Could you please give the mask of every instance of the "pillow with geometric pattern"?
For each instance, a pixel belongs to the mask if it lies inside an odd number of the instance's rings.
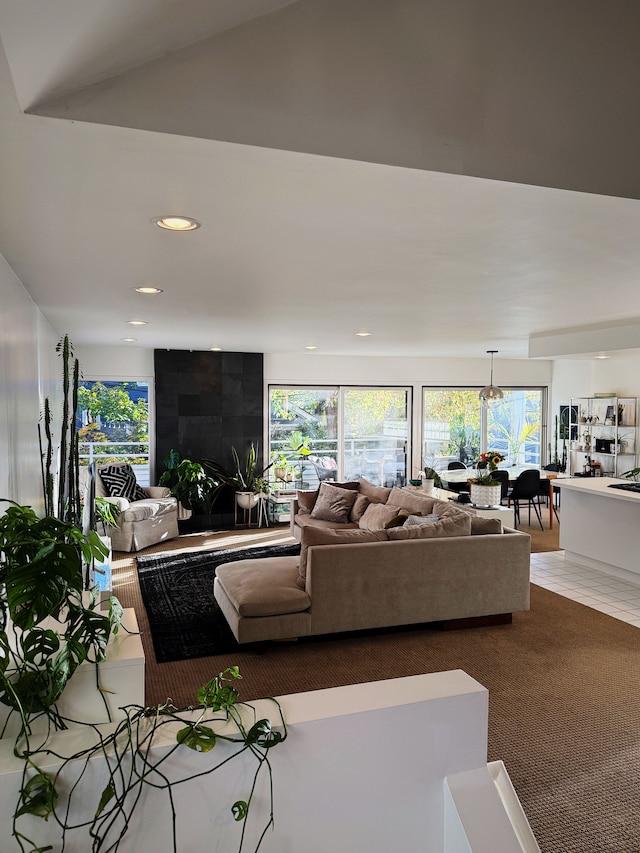
[[[113,464],[98,469],[99,474],[110,497],[121,497],[125,498],[131,502],[148,498],[148,496],[137,483],[134,471],[130,465],[126,464]]]

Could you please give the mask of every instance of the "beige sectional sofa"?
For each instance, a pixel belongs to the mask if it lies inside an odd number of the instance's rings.
[[[218,566],[214,594],[238,642],[242,643],[419,623],[440,622],[462,627],[459,620],[510,621],[511,612],[529,609],[529,571],[530,537],[525,533],[502,527],[500,522],[477,518],[471,512],[399,489],[373,493],[374,485],[361,482],[348,490],[387,499],[360,501],[360,519],[340,522],[314,517],[313,499],[303,494],[298,498],[312,510],[292,513],[292,528],[302,547],[300,556],[239,561]],[[356,498],[349,498],[351,515]],[[365,516],[369,504],[378,504],[372,510]],[[333,491],[329,497],[340,502]]]

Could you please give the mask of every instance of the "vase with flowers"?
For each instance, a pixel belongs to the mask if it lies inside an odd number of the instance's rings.
[[[472,504],[483,507],[500,505],[501,499],[501,483],[492,474],[505,459],[503,454],[498,451],[489,451],[482,453],[477,464],[477,474],[469,480]]]

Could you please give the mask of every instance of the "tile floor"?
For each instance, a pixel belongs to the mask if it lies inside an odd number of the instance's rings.
[[[565,562],[564,551],[535,553],[531,555],[531,582],[605,613],[630,624],[640,627],[640,586],[573,563]]]

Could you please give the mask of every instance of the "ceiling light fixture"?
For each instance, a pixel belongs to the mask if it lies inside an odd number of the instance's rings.
[[[147,321],[139,320],[135,319],[133,320],[127,321],[128,324],[136,326],[140,326],[147,325]]]
[[[361,331],[354,334],[357,336],[364,337],[370,336],[372,334],[369,332],[365,331]]]
[[[314,350],[318,348],[314,345],[308,345],[304,347],[308,350]]]
[[[489,406],[504,398],[504,392],[497,386],[493,385],[493,356],[499,351],[487,351],[487,354],[491,354],[491,363],[490,384],[481,389],[479,393],[479,398],[483,406]]]
[[[223,351],[221,347],[212,347],[211,346],[210,351],[217,352]]]
[[[130,337],[126,337],[121,339],[121,340],[127,342],[133,342],[137,341],[137,339]]]
[[[609,359],[610,357],[609,355],[605,354],[600,354],[593,357],[596,359]]]
[[[153,295],[158,294],[163,292],[163,290],[156,287],[146,287],[135,287],[134,290],[140,294],[149,295]]]
[[[192,218],[178,215],[167,215],[165,216],[153,218],[152,222],[162,229],[179,232],[192,231],[201,227],[201,223]]]

